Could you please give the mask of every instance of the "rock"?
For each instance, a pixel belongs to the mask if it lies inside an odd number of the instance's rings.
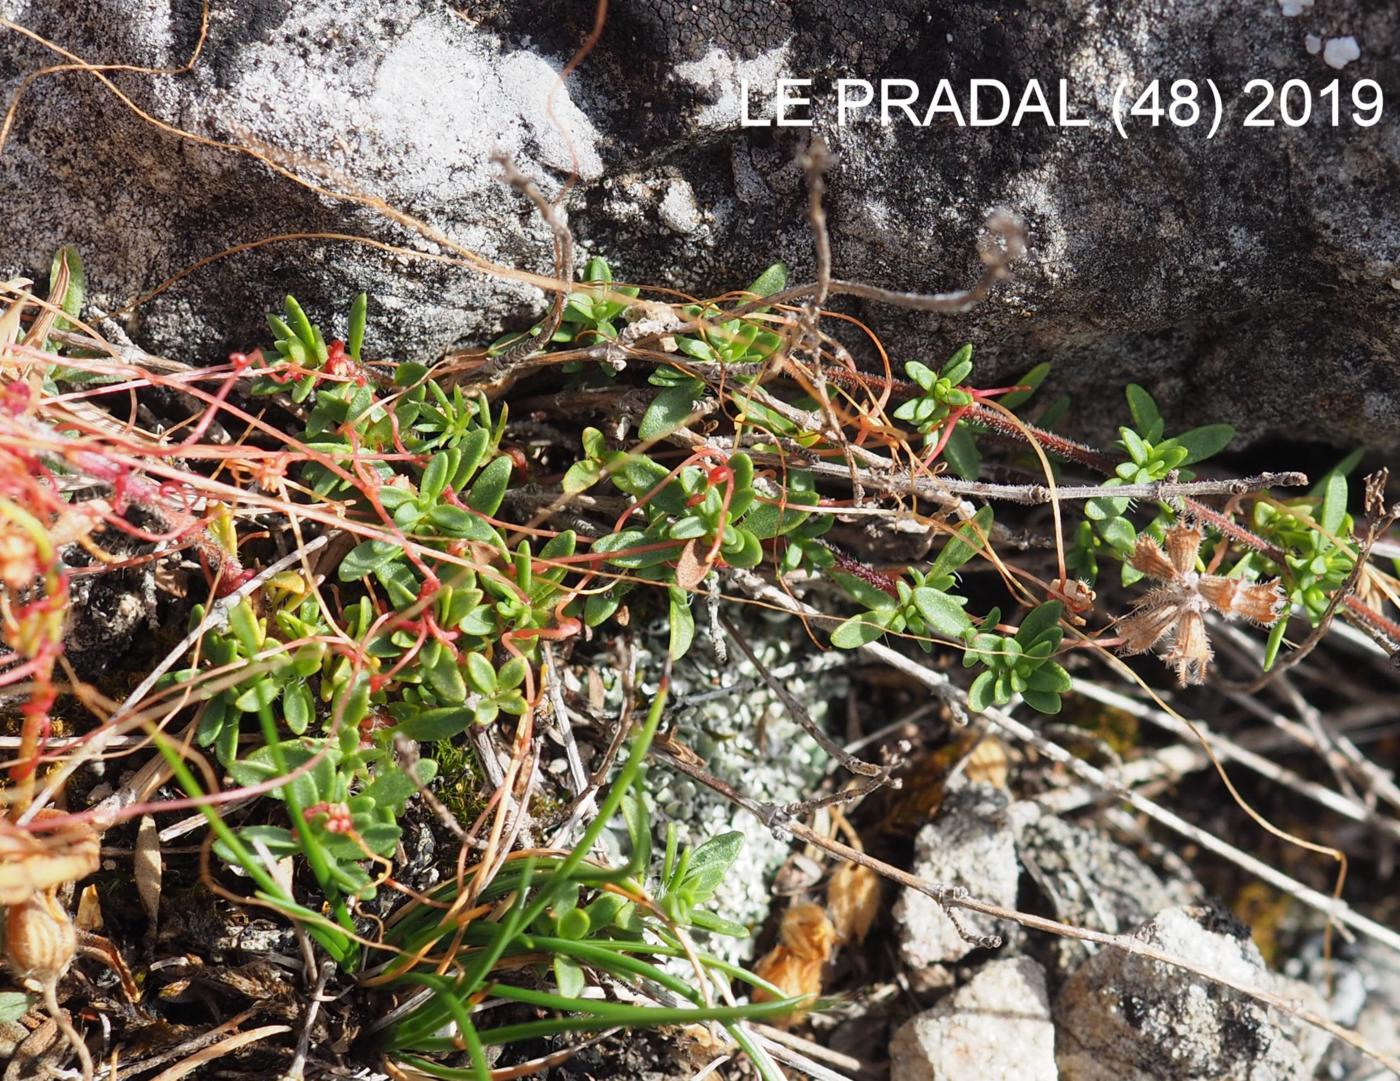
[[[1400,1059],[1400,1029],[1395,1022],[1400,1013],[1400,958],[1385,945],[1362,939],[1343,951],[1343,957],[1324,958],[1320,941],[1310,943],[1307,970],[1316,980],[1331,979],[1333,990],[1329,1002],[1333,1019],[1357,1032],[1368,1045],[1378,1051]],[[1376,1062],[1342,1041],[1332,1041],[1318,1076],[1333,1081],[1397,1081],[1397,1074],[1378,1068]]]
[[[1139,927],[1161,909],[1197,899],[1194,885],[1175,876],[1168,886],[1133,852],[1103,833],[1066,822],[1057,816],[1041,813],[1034,803],[1023,800],[1012,806],[1019,862],[1041,893],[1050,916],[1074,926],[1117,934]],[[1071,938],[1047,937],[1036,940],[1052,956],[1051,970],[1065,975],[1091,954],[1086,944]]]
[[[891,1043],[891,1081],[1051,1081],[1058,1077],[1055,1061],[1055,1039],[1044,972],[1036,962],[1025,957],[988,962],[964,987],[934,1008],[916,1016],[896,1031]]]
[[[1374,78],[1392,102],[1400,96],[1400,8],[1358,0],[1255,6],[1228,15],[1188,0],[1030,0],[994,17],[985,5],[896,0],[871,5],[613,0],[599,45],[545,107],[557,73],[590,30],[594,5],[522,0],[387,6],[367,0],[214,0],[208,44],[192,74],[113,74],[115,82],[155,116],[212,139],[279,147],[278,158],[309,177],[325,162],[329,187],[365,192],[432,223],[446,237],[502,265],[549,270],[549,233],[519,197],[499,184],[488,155],[499,146],[553,194],[576,166],[568,207],[583,250],[608,255],[620,276],[711,295],[744,284],[776,257],[810,277],[813,257],[796,154],[806,128],[742,128],[741,79],[752,86],[756,114],[780,77],[813,78],[814,121],[835,152],[827,204],[837,273],[895,288],[937,290],[969,283],[978,267],[974,241],[990,208],[1005,205],[1028,220],[1032,248],[1013,278],[972,314],[939,318],[858,304],[897,359],[941,360],[967,339],[976,342],[984,386],[1047,359],[1058,366],[1046,391],[1080,395],[1071,423],[1102,441],[1126,413],[1102,393],[1134,379],[1151,386],[1174,428],[1227,419],[1251,437],[1287,433],[1400,446],[1400,291],[1400,226],[1388,210],[1400,200],[1400,127],[1351,123],[1350,87]],[[0,164],[7,213],[0,227],[0,273],[42,271],[59,243],[76,242],[88,258],[94,303],[114,309],[196,260],[241,242],[292,231],[337,231],[421,244],[370,207],[316,195],[246,156],[181,140],[142,123],[88,74],[43,76],[28,89]],[[145,346],[199,359],[264,339],[259,319],[290,288],[326,322],[364,288],[376,299],[369,351],[423,359],[536,318],[540,295],[516,283],[342,242],[293,240],[235,255],[198,270],[130,315],[129,330]],[[917,77],[925,104],[946,75],[965,111],[971,77],[999,78],[1018,96],[1030,78],[1068,79],[1070,111],[1089,127],[913,125],[852,116],[838,126],[833,78]],[[49,5],[0,0],[0,10],[92,61],[179,66],[196,40],[198,7],[150,0],[95,0]],[[1220,130],[1139,123],[1124,142],[1109,122],[1115,86],[1211,75],[1227,106]],[[1241,127],[1261,92],[1241,93],[1248,79],[1341,83],[1338,127],[1315,96],[1312,122],[1272,128]],[[7,93],[54,55],[9,33],[0,56],[0,82]]]
[[[1312,1077],[1330,1039],[1323,1032],[1237,992],[1176,967],[1106,947],[1080,966],[1063,986],[1055,1005],[1058,1067],[1066,1081],[1296,1081]],[[1268,971],[1246,928],[1229,918],[1210,915],[1203,909],[1165,909],[1135,933],[1136,939],[1231,979],[1278,994],[1325,1015],[1326,1006],[1312,987]]]
[[[916,838],[912,872],[927,881],[946,887],[964,887],[974,898],[1013,908],[1015,904],[1020,870],[1015,851],[1015,839],[1007,816],[1008,798],[1004,791],[987,784],[971,784],[949,793],[936,820],[922,828]],[[924,893],[905,888],[893,911],[899,930],[901,957],[913,969],[960,960],[976,947],[962,935],[942,907]],[[983,936],[1004,931],[991,918],[960,911],[957,919],[970,932]]]

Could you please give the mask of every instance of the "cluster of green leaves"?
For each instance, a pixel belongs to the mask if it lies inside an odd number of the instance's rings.
[[[859,576],[836,569],[828,572],[865,610],[843,621],[830,635],[833,646],[852,650],[890,634],[913,636],[925,653],[932,650],[935,637],[965,644],[964,667],[983,665],[987,670],[978,675],[969,691],[969,704],[976,710],[1007,703],[1018,692],[1026,703],[1042,713],[1059,713],[1061,695],[1072,687],[1068,672],[1051,658],[1064,636],[1058,625],[1061,609],[1059,602],[1045,603],[1030,611],[1013,638],[998,634],[1001,612],[994,608],[978,626],[965,611],[966,599],[951,592],[956,585],[955,572],[985,546],[993,522],[991,507],[984,507],[954,532],[926,572],[911,568],[895,581],[893,594]]]
[[[1129,384],[1125,391],[1134,426],[1119,427],[1119,445],[1129,457],[1115,469],[1116,475],[1104,483],[1105,488],[1152,483],[1165,480],[1175,470],[1180,481],[1192,480],[1194,473],[1185,467],[1215,455],[1229,445],[1235,431],[1228,423],[1196,427],[1171,438],[1164,438],[1164,422],[1151,395],[1138,384]],[[1127,516],[1131,499],[1106,495],[1085,503],[1085,520],[1078,525],[1066,557],[1068,569],[1091,585],[1097,579],[1100,555],[1109,554],[1122,561],[1122,581],[1126,586],[1142,578],[1141,573],[1127,563],[1135,548],[1138,530]],[[1164,503],[1144,531],[1159,540],[1172,512]]]
[[[671,655],[678,658],[688,649],[695,633],[688,583],[678,582],[676,564],[687,547],[701,563],[713,551],[717,563],[740,568],[755,567],[764,557],[763,542],[791,538],[784,555],[785,565],[794,566],[808,558],[817,566],[830,561],[830,554],[815,541],[829,526],[829,518],[801,510],[818,502],[813,476],[799,471],[789,472],[785,489],[773,497],[761,497],[755,481],[752,459],[743,452],[732,455],[724,466],[688,465],[674,472],[648,455],[609,449],[601,431],[589,427],[583,434],[584,457],[569,468],[562,482],[565,492],[583,491],[606,479],[614,488],[636,500],[637,509],[623,529],[594,540],[592,552],[608,554],[607,563],[627,573],[627,578],[589,596],[584,607],[584,623],[595,627],[612,616],[636,583],[659,583],[668,587]]]
[[[973,370],[971,343],[963,345],[938,372],[916,360],[905,364],[906,377],[919,388],[919,393],[903,402],[895,411],[893,416],[912,425],[923,437],[926,446],[934,446],[942,438],[947,424],[953,424],[942,451],[942,456],[959,476],[968,480],[977,480],[982,458],[975,439],[982,426],[962,416],[977,400],[967,386]],[[1000,402],[1008,408],[1015,408],[1026,402],[1050,372],[1050,365],[1042,362],[1026,372],[1015,385],[1025,388],[1003,396]]]
[[[1064,636],[1059,624],[1062,607],[1059,602],[1047,602],[1036,607],[1026,615],[1012,637],[996,632],[1001,616],[999,609],[993,609],[978,628],[965,631],[963,636],[967,644],[963,662],[965,668],[983,664],[986,669],[976,677],[969,690],[969,706],[979,711],[993,705],[1006,705],[1016,693],[1031,707],[1042,713],[1057,714],[1061,707],[1060,696],[1071,689],[1072,681],[1068,672],[1052,658]]]
[[[567,296],[559,325],[551,339],[552,344],[588,346],[600,340],[612,340],[618,337],[618,322],[629,306],[630,300],[638,296],[639,290],[634,286],[615,286],[610,266],[604,258],[597,256],[588,259],[580,275],[584,288],[573,291]],[[539,323],[524,332],[504,335],[492,344],[488,354],[498,355],[526,337],[537,338],[543,333],[544,323]],[[583,367],[577,361],[564,366],[564,371],[578,371]]]
[[[983,507],[954,533],[925,573],[912,568],[894,582],[895,593],[847,571],[832,570],[827,573],[865,610],[841,622],[832,632],[831,643],[841,649],[855,649],[889,634],[917,636],[920,647],[928,653],[935,643],[929,636],[958,641],[973,624],[964,608],[967,599],[950,593],[955,584],[955,572],[985,546],[994,515],[990,507]]]
[[[1283,551],[1284,561],[1281,565],[1254,551],[1246,554],[1231,573],[1265,577],[1277,575],[1283,584],[1290,609],[1301,613],[1314,628],[1321,622],[1336,590],[1341,589],[1355,566],[1356,552],[1349,544],[1353,540],[1354,520],[1347,510],[1348,497],[1347,473],[1361,457],[1356,453],[1334,468],[1315,486],[1307,499],[1288,501],[1278,505],[1260,500],[1254,504],[1251,523],[1256,533]],[[1264,666],[1267,671],[1274,664],[1286,631],[1288,618],[1281,618],[1272,627],[1267,641]]]

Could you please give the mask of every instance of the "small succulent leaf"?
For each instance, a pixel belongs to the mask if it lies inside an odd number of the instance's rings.
[[[999,399],[1002,404],[1009,409],[1015,409],[1026,402],[1041,385],[1052,369],[1051,362],[1043,362],[1033,367],[1016,380],[1016,385],[1029,388],[1025,390],[1013,392],[1004,396]]]
[[[876,613],[865,613],[848,619],[832,630],[831,645],[841,649],[855,649],[875,641],[885,633],[885,626],[871,618]],[[893,610],[889,609],[885,613],[892,614]]]
[[[690,594],[674,585],[668,588],[669,610],[669,655],[674,660],[684,656],[692,644],[695,632],[695,621],[690,606]]]
[[[972,518],[960,525],[944,546],[930,568],[929,577],[936,577],[954,572],[985,548],[992,528],[994,512],[990,506],[982,506]]]
[[[1142,387],[1135,383],[1129,383],[1125,389],[1127,400],[1136,431],[1143,434],[1145,438],[1151,439],[1150,430],[1161,421],[1160,413],[1151,395]]]
[[[963,480],[976,481],[980,473],[981,456],[970,428],[962,422],[958,422],[954,427],[944,447],[942,454],[952,468]]]
[[[1016,639],[1021,645],[1028,648],[1038,642],[1044,633],[1056,628],[1062,612],[1062,604],[1056,600],[1038,606],[1025,616],[1017,630]]]
[[[503,500],[513,466],[512,458],[502,455],[491,462],[483,469],[472,485],[466,501],[471,508],[485,515],[494,516]]]
[[[1031,689],[1029,688],[1021,692],[1023,701],[1034,709],[1043,714],[1052,715],[1058,714],[1061,710],[1062,702],[1059,694]]]
[[[662,390],[646,409],[638,428],[638,437],[645,442],[663,438],[682,426],[694,410],[695,395],[693,386],[689,383]]]
[[[841,570],[831,570],[828,575],[858,603],[867,608],[873,609],[888,607],[894,603],[894,598],[879,587],[859,577]]]
[[[975,679],[968,691],[968,700],[969,708],[976,712],[981,712],[993,704],[995,677],[994,672],[989,670],[982,673]]]
[[[699,903],[708,899],[718,887],[739,855],[745,840],[744,833],[732,831],[712,837],[693,850],[685,884],[693,903]]]
[[[959,638],[964,630],[971,626],[971,621],[962,606],[966,600],[932,588],[913,589],[913,604],[924,621],[926,628],[932,633],[955,639]]]
[[[1192,464],[1213,456],[1224,450],[1234,438],[1235,430],[1231,425],[1222,423],[1196,427],[1174,437],[1174,441],[1187,452],[1178,464]]]
[[[417,711],[397,725],[393,730],[395,735],[401,735],[408,739],[420,741],[438,741],[452,738],[470,727],[474,719],[473,709],[466,706],[445,706]]]
[[[1334,471],[1327,476],[1318,522],[1323,529],[1335,536],[1341,536],[1343,521],[1347,511],[1348,493],[1348,486],[1346,474]]]

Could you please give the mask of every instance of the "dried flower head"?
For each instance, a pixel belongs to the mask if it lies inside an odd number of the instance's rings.
[[[808,1007],[820,994],[822,970],[834,951],[837,943],[837,932],[821,906],[813,903],[803,903],[792,906],[784,915],[780,927],[780,943],[761,959],[755,967],[755,974],[774,985],[787,996],[805,998]],[[797,1008],[792,1012],[774,1020],[775,1024],[785,1027],[799,1022],[807,1014],[807,1008]],[[770,1001],[772,996],[761,988],[756,988],[753,995],[754,1002]]]
[[[1165,549],[1148,536],[1139,536],[1129,564],[1145,575],[1163,584],[1149,592],[1119,626],[1124,653],[1146,653],[1165,639],[1169,645],[1162,659],[1175,670],[1181,685],[1202,682],[1212,655],[1204,619],[1205,612],[1213,610],[1226,618],[1243,618],[1264,626],[1274,623],[1285,610],[1286,597],[1276,580],[1260,583],[1197,572],[1196,563],[1202,541],[1200,526],[1176,524],[1166,532]]]
[[[878,875],[868,867],[844,862],[831,876],[827,890],[827,906],[832,925],[839,940],[844,943],[863,942],[878,914],[880,902],[880,883]]]

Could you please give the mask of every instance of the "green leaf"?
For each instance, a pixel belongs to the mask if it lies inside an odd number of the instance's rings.
[[[479,653],[470,653],[465,656],[466,670],[466,676],[475,691],[483,695],[493,695],[497,689],[497,678],[495,670],[488,658]]]
[[[693,903],[698,903],[708,899],[719,885],[737,858],[743,846],[745,838],[741,832],[733,831],[720,834],[706,841],[693,851],[686,879]]]
[[[306,684],[298,681],[288,683],[282,690],[282,706],[284,719],[293,734],[300,735],[304,733],[315,715],[313,696]]]
[[[1010,409],[1014,409],[1025,403],[1042,384],[1052,368],[1051,362],[1043,362],[1036,365],[1015,381],[1016,385],[1028,387],[1027,390],[1010,393],[1000,398],[1001,404]]]
[[[256,712],[264,706],[269,706],[278,699],[280,689],[278,684],[269,676],[261,676],[234,699],[233,706],[243,712]]]
[[[930,391],[937,381],[938,377],[937,373],[919,361],[911,361],[905,364],[905,370],[907,378],[915,383],[925,391]]]
[[[676,540],[687,540],[702,537],[708,532],[709,527],[704,518],[697,515],[691,514],[670,523],[667,527],[666,531],[668,538]]]
[[[1054,661],[1039,666],[1028,678],[1028,689],[1039,692],[1060,694],[1067,692],[1073,687],[1072,679],[1064,668]]]
[[[409,739],[421,741],[437,741],[452,738],[470,727],[474,719],[472,709],[466,706],[446,706],[416,712],[395,727],[394,732]]]
[[[893,598],[883,590],[859,577],[843,571],[831,570],[827,574],[859,604],[868,609],[877,609],[891,607],[894,603]]]
[[[356,581],[380,569],[401,555],[403,549],[394,543],[370,540],[361,542],[344,557],[338,569],[337,576],[343,582]]]
[[[975,514],[973,518],[963,523],[944,546],[930,568],[928,577],[934,578],[953,573],[986,547],[992,526],[994,513],[990,506],[983,506]]]
[[[1341,536],[1342,523],[1347,511],[1348,493],[1348,482],[1345,474],[1334,471],[1328,475],[1319,517],[1319,523],[1324,530],[1335,536]]]
[[[1284,613],[1271,628],[1266,644],[1266,650],[1262,669],[1267,672],[1273,667],[1285,635],[1289,617]]]
[[[486,466],[473,484],[467,498],[468,505],[482,514],[489,516],[495,515],[504,497],[513,465],[512,460],[504,455],[495,459]]]
[[[1043,714],[1054,715],[1059,713],[1062,705],[1060,695],[1056,693],[1026,689],[1021,692],[1022,700],[1032,708]]]
[[[971,621],[962,608],[965,600],[931,588],[924,587],[913,590],[913,603],[930,631],[954,639],[959,638],[963,631],[971,626]]]
[[[831,642],[834,647],[842,649],[854,649],[875,641],[885,633],[885,627],[871,619],[869,613],[850,617],[832,631]]]
[[[381,769],[375,776],[374,781],[362,790],[362,796],[368,799],[374,807],[387,809],[396,815],[401,814],[407,801],[417,792],[417,786],[407,773],[394,769]],[[436,776],[438,767],[433,759],[422,758],[416,763],[414,775],[421,784],[426,785]]]
[[[1235,432],[1231,425],[1222,423],[1203,426],[1191,429],[1174,437],[1174,441],[1186,450],[1186,454],[1178,464],[1192,464],[1213,456],[1226,448],[1233,439]]]
[[[755,294],[760,297],[765,297],[781,291],[787,286],[787,268],[783,262],[775,262],[765,269],[748,287],[748,292]],[[758,309],[762,311],[767,309]]]
[[[668,590],[669,608],[669,655],[674,661],[685,655],[692,644],[695,632],[695,622],[690,606],[690,594],[676,586],[669,586]]]
[[[447,705],[459,705],[465,701],[467,690],[463,677],[451,652],[445,648],[439,648],[431,665],[423,664],[423,673],[427,683],[442,704]]]
[[[438,500],[450,478],[451,464],[450,454],[438,453],[432,456],[424,471],[419,485],[420,501],[424,507]]]
[[[437,504],[430,509],[427,516],[432,525],[445,534],[452,537],[483,542],[489,542],[498,538],[495,528],[478,515],[466,509],[448,504]]]
[[[983,672],[975,679],[968,692],[968,704],[973,711],[980,712],[992,705],[994,701],[995,675],[993,671],[989,670]]]
[[[79,316],[86,292],[86,279],[84,267],[76,247],[72,245],[63,245],[57,252],[51,265],[50,284],[50,301],[57,303],[67,315],[75,318]],[[66,290],[61,298],[52,296],[52,289],[57,285],[60,268],[66,264],[70,278]],[[55,320],[54,330],[67,330],[73,325],[67,320],[60,318]]]
[[[367,320],[367,294],[361,291],[353,301],[350,309],[346,351],[350,357],[357,361],[361,360],[361,353]],[[401,371],[396,371],[396,382]]]
[[[264,638],[261,627],[246,596],[228,611],[228,619],[230,627],[246,655],[251,656],[255,654],[261,649]]]
[[[571,999],[577,999],[582,995],[587,985],[586,977],[583,969],[576,961],[564,954],[555,952],[552,963],[556,986],[560,996]]]
[[[498,691],[512,690],[518,687],[524,682],[528,669],[527,662],[521,657],[513,657],[502,665],[496,675],[496,684]]]
[[[971,343],[967,343],[958,350],[945,365],[942,372],[942,378],[946,379],[955,387],[965,381],[971,373],[973,368],[972,354],[973,350]]]
[[[596,461],[585,459],[572,464],[564,475],[562,482],[562,488],[565,493],[574,494],[584,491],[593,485],[602,477],[602,465]]]
[[[11,1023],[18,1022],[29,1010],[34,1003],[34,999],[26,993],[17,991],[0,992],[0,1023]]]
[[[286,315],[288,324],[309,352],[315,353],[319,336],[301,307],[292,295],[286,295],[284,302],[284,311]],[[324,360],[324,356],[318,356],[317,359]]]
[[[1142,439],[1131,429],[1126,427],[1120,427],[1119,431],[1122,444],[1129,456],[1135,464],[1142,465],[1146,464],[1150,455],[1149,449]]]
[[[969,427],[959,421],[954,427],[944,447],[942,454],[956,473],[965,480],[974,481],[978,479],[981,459],[974,437]]]
[[[1016,634],[1016,640],[1025,648],[1031,647],[1047,632],[1058,628],[1058,624],[1062,611],[1062,604],[1056,600],[1038,606],[1025,616]]]
[[[646,409],[638,428],[638,437],[645,442],[662,438],[679,428],[689,417],[694,410],[696,388],[690,383],[662,390]]]
[[[1151,434],[1153,428],[1161,422],[1160,414],[1153,398],[1144,388],[1135,383],[1129,383],[1125,389],[1127,399],[1136,431],[1146,439],[1155,440],[1156,436]]]

